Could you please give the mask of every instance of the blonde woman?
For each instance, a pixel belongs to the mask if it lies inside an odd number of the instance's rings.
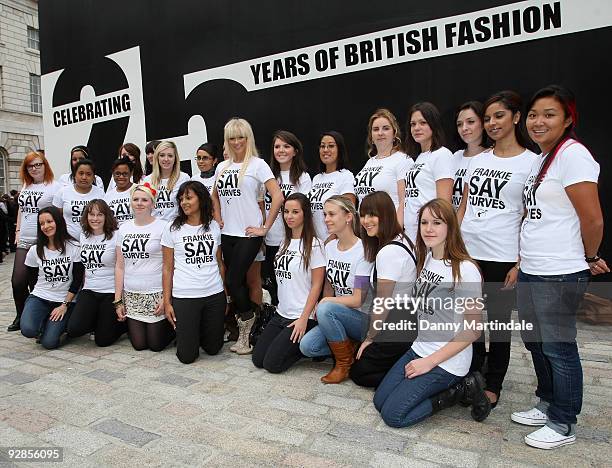
[[[157,196],[154,207],[153,216],[166,221],[171,221],[177,216],[177,205],[176,196],[181,185],[191,179],[188,175],[180,171],[180,159],[176,145],[171,141],[161,141],[153,153],[152,173],[143,179],[157,190]]]
[[[278,183],[267,163],[258,157],[252,128],[246,120],[239,118],[232,118],[226,124],[224,130],[224,141],[229,157],[217,166],[215,176],[217,181],[212,194],[217,220],[222,229],[222,250],[226,271],[226,286],[238,316],[239,336],[237,343],[229,349],[240,354],[248,354],[252,352],[252,347],[249,343],[249,334],[255,320],[254,305],[250,299],[246,279],[247,272],[261,247],[263,239],[275,221],[283,202],[283,196]],[[270,216],[264,221],[258,202],[258,192],[260,184],[264,184],[271,198]]]

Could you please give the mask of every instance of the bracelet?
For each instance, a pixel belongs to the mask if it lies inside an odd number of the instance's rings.
[[[597,253],[595,256],[591,257],[589,257],[585,255],[585,261],[588,263],[594,263],[600,260],[601,259],[599,255]]]
[[[123,305],[123,299],[121,298],[117,300],[112,302],[113,305],[116,310],[119,306]]]
[[[515,270],[520,271],[520,264],[516,263],[518,264],[516,264],[511,268],[517,269]]]

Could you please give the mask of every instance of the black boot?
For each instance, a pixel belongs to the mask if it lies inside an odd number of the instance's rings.
[[[491,412],[491,404],[485,392],[485,382],[484,378],[480,372],[470,372],[462,381],[464,388],[464,394],[461,398],[462,402],[468,403],[472,406],[471,415],[474,420],[480,422],[485,420]]]
[[[16,331],[20,330],[20,320],[21,314],[19,313],[18,312],[12,324],[7,327],[7,331],[10,332]]]
[[[446,390],[430,398],[432,406],[432,414],[436,413],[443,409],[449,408],[459,403],[462,398],[464,394],[464,390],[463,381],[458,382],[460,383],[455,384]]]

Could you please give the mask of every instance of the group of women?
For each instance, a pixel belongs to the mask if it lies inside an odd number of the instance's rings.
[[[368,161],[356,175],[350,172],[345,141],[336,130],[322,133],[319,146],[320,170],[312,180],[305,167],[302,144],[292,132],[278,131],[273,136],[269,166],[258,154],[251,125],[237,117],[225,124],[223,161],[214,145],[204,144],[195,153],[200,173],[191,178],[180,171],[178,148],[170,141],[148,143],[146,171],[141,170],[138,147],[124,144],[112,166],[113,181],[104,194],[85,146],[72,149],[70,173],[56,181],[44,155],[32,152],[24,159],[13,289],[18,318],[11,327],[53,349],[65,338],[93,332],[98,346],[111,345],[126,331],[135,349],[162,350],[176,338],[178,360],[187,364],[198,358],[200,347],[208,354],[218,354],[224,343],[224,323],[228,302],[237,317],[239,336],[231,351],[252,356],[253,365],[273,373],[283,372],[304,357],[334,357],[333,369],[320,380],[331,385],[350,378],[360,385],[376,388],[374,403],[387,425],[404,428],[456,403],[471,407],[472,418],[481,422],[498,403],[510,358],[510,330],[491,326],[489,349],[474,323],[509,324],[516,297],[520,317],[534,326],[521,332],[535,364],[538,404],[532,409],[511,414],[513,422],[542,427],[524,438],[528,445],[548,449],[575,442],[576,417],[581,408],[582,375],[576,342],[575,314],[590,275],[609,272],[606,262],[597,255],[604,228],[597,190],[599,166],[574,134],[577,116],[574,97],[567,89],[554,85],[538,90],[524,110],[519,95],[509,90],[496,93],[483,103],[468,101],[457,110],[456,126],[464,148],[452,154],[447,148],[440,113],[432,103],[418,103],[410,109],[405,142],[396,117],[386,108],[375,111],[368,122]],[[264,280],[277,310],[253,346],[249,337],[258,314],[249,272],[265,252]],[[432,298],[475,299],[459,312]],[[459,314],[463,326],[448,334],[429,331],[439,324],[456,322]],[[410,311],[393,300],[402,294],[421,299]],[[486,320],[478,303],[486,295]],[[539,155],[528,149],[536,143]]]

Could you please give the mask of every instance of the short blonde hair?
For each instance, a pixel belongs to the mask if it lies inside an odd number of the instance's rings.
[[[157,190],[148,183],[144,184],[139,184],[133,186],[130,192],[130,201],[132,200],[136,191],[140,191],[144,193],[151,199],[154,204],[157,196]]]
[[[346,213],[350,213],[353,218],[352,226],[354,234],[358,237],[360,237],[360,227],[359,216],[356,210],[355,206],[349,198],[343,195],[333,195],[327,199],[324,203],[329,203],[334,205],[340,208]]]

